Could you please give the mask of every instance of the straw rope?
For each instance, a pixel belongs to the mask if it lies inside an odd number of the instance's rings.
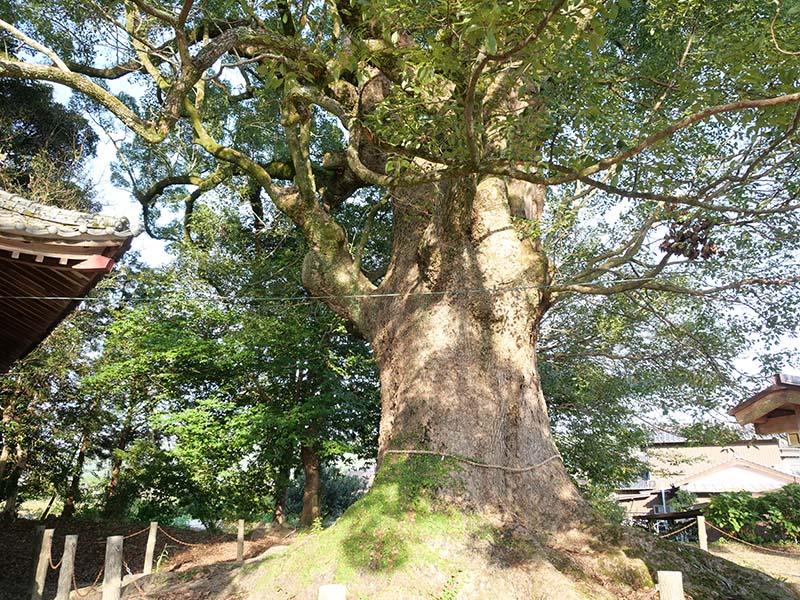
[[[158,530],[162,532],[167,538],[179,544],[190,547],[199,547],[207,545],[209,542],[197,544],[198,543],[190,543],[182,541],[172,536],[159,525]]]
[[[123,539],[129,539],[137,536],[145,532],[149,531],[149,526],[141,530],[137,531],[137,532],[126,535]]]
[[[481,462],[460,456],[447,453],[425,450],[386,450],[386,454],[432,455],[444,458],[449,458],[478,467],[496,469],[514,473],[519,473],[528,472],[537,469],[554,460],[559,459],[563,460],[560,454],[555,454],[544,460],[536,464],[517,468]]]
[[[58,563],[54,565],[53,563],[52,556],[52,546],[49,553],[48,558],[49,565],[51,569],[56,570],[59,568],[63,561],[63,555],[62,553],[62,557],[58,562]]]

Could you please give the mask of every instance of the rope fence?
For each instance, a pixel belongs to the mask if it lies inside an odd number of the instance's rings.
[[[743,544],[763,551],[785,556],[800,558],[800,554],[792,552],[787,552],[763,546],[746,541],[736,536],[725,531],[709,522],[706,522],[708,526],[717,531],[726,537]]]
[[[667,539],[692,527],[696,526],[696,522],[692,522],[677,530],[657,536],[662,539]]]
[[[129,534],[123,537],[125,538],[122,539],[130,539],[137,536],[141,534],[149,531],[149,526],[148,526],[134,533]]]
[[[222,536],[215,540],[211,540],[207,542],[199,544],[197,543],[191,543],[180,540],[171,535],[159,525],[158,530],[166,537],[172,541],[184,546],[191,547],[197,547],[204,546],[208,544],[220,540]]]
[[[63,561],[63,555],[62,557],[57,564],[53,564],[52,553],[52,547],[48,555],[48,559],[49,565],[52,570],[58,570]]]
[[[98,573],[94,581],[91,585],[86,593],[80,593],[75,574],[73,571],[72,578],[73,586],[75,594],[79,597],[83,598],[87,597],[98,589],[97,586],[104,572],[104,566]]]
[[[696,521],[691,522],[680,528],[664,534],[656,536],[661,539],[668,539],[684,531],[693,527],[698,527],[698,535],[702,549],[707,550],[707,546],[704,546],[705,540],[705,536],[701,535],[700,527],[701,523],[704,530],[708,526],[726,538],[730,539],[747,546],[769,553],[796,558],[800,558],[800,553],[784,551],[749,542],[731,533],[730,533],[699,516]]]
[[[227,533],[198,543],[189,542],[178,538],[154,521],[149,526],[125,535],[110,536],[97,542],[106,544],[105,561],[90,586],[79,587],[75,565],[75,556],[78,545],[78,535],[66,535],[61,559],[55,564],[52,554],[52,544],[54,529],[39,528],[38,557],[34,565],[32,600],[43,600],[48,568],[59,572],[57,598],[69,597],[86,598],[101,589],[105,598],[116,600],[122,598],[124,586],[133,585],[142,600],[152,597],[145,592],[146,585],[141,585],[137,580],[153,573],[154,553],[159,532],[163,537],[160,542],[164,548],[169,546],[165,539],[188,548],[204,548],[222,541],[234,542]],[[134,538],[141,535],[149,531],[145,550],[143,570],[139,573],[134,573],[122,552],[124,540]],[[237,536],[235,540],[237,553],[236,563],[244,563],[245,538],[244,533],[245,519],[239,519]],[[296,530],[288,533],[285,537],[290,537]],[[94,544],[95,540],[88,540],[89,545]],[[130,560],[130,549],[127,556]]]

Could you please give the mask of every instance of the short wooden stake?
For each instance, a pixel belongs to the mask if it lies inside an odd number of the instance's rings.
[[[76,535],[67,535],[65,539],[64,547],[59,574],[56,600],[69,600],[74,570],[75,558],[78,536]]]
[[[112,536],[107,538],[106,547],[104,572],[102,594],[102,600],[119,600],[121,597],[123,546],[123,536]]]
[[[244,558],[244,520],[239,518],[238,523],[237,550],[237,562],[243,562]]]
[[[705,551],[708,551],[708,544],[706,527],[705,518],[704,516],[698,516],[697,519],[698,536],[699,544],[700,548]]]
[[[36,566],[34,576],[34,580],[31,593],[31,600],[42,600],[46,578],[49,566],[52,541],[54,529],[46,529],[42,530],[37,527],[37,538],[41,530],[40,542],[38,545],[38,557],[36,560]]]
[[[684,594],[682,578],[682,573],[675,571],[658,571],[657,576],[659,595],[659,600],[684,600]]]
[[[327,584],[329,585],[324,585],[319,588],[318,600],[346,600],[347,591],[345,585],[341,584]]]
[[[157,532],[158,526],[158,522],[151,522],[147,541],[145,558],[143,570],[144,575],[152,573]]]

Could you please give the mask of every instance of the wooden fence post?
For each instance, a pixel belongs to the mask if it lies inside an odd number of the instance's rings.
[[[65,539],[64,547],[59,574],[56,600],[69,600],[70,593],[74,569],[74,562],[78,536],[76,535],[67,535]]]
[[[708,545],[705,517],[701,515],[697,517],[698,536],[699,544],[701,550],[708,551]]]
[[[106,547],[104,572],[102,594],[102,600],[119,600],[121,596],[123,545],[123,536],[112,536],[107,538]]]
[[[244,558],[244,519],[239,519],[238,522],[237,549],[237,562],[243,562]]]
[[[684,594],[682,578],[682,573],[677,571],[658,571],[657,576],[659,595],[660,600],[684,600]]]
[[[38,547],[38,558],[36,558],[36,564],[33,584],[31,592],[31,600],[42,600],[46,578],[49,566],[52,541],[54,529],[47,529],[37,528],[37,536],[40,540]],[[41,530],[41,537],[38,536]]]
[[[345,585],[341,584],[327,584],[329,585],[324,585],[319,588],[318,600],[346,600],[347,591]]]
[[[145,558],[143,570],[143,574],[148,574],[152,573],[157,532],[158,524],[157,522],[151,522],[147,541]]]

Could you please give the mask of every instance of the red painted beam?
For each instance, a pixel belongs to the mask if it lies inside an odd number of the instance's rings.
[[[101,255],[93,255],[87,259],[73,266],[72,268],[78,270],[94,272],[103,272],[107,273],[111,271],[115,263],[115,262],[112,258]]]

